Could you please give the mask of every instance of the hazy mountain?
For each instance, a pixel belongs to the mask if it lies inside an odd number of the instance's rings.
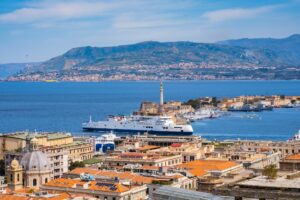
[[[26,68],[31,68],[39,63],[10,63],[8,64],[0,64],[0,79],[2,79],[15,74],[20,72]]]
[[[84,80],[101,80],[106,78],[110,80],[127,78],[140,79],[154,78],[159,76],[171,79],[187,79],[200,78],[204,76],[211,78],[251,78],[274,79],[300,79],[300,73],[300,35],[293,35],[289,37],[281,39],[264,38],[260,39],[243,39],[222,41],[217,43],[174,42],[160,42],[150,41],[134,44],[109,47],[90,47],[92,46],[74,48],[61,55],[39,64],[24,68],[24,70],[15,77],[9,80],[33,80],[48,79],[71,80],[81,80],[85,76]],[[3,73],[7,75],[13,74],[13,69],[8,73]]]
[[[286,62],[297,64],[299,65],[300,55],[300,34],[295,34],[285,38],[280,39],[266,38],[250,39],[248,38],[232,40],[228,40],[219,42],[219,44],[234,46],[238,46],[251,49],[266,49],[275,52],[286,60]]]
[[[210,65],[231,66],[277,66],[295,64],[295,63],[286,60],[285,57],[273,51],[265,49],[257,49],[231,46],[227,45],[186,42],[154,42],[145,42],[129,45],[125,45],[113,47],[84,47],[74,48],[62,55],[51,59],[41,64],[37,69],[41,71],[64,70],[76,69],[93,66],[94,67],[111,66],[134,65],[158,65],[156,66],[183,63],[190,63]]]

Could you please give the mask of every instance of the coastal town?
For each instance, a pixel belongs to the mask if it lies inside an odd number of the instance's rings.
[[[216,141],[211,141],[196,135],[185,134],[184,130],[175,133],[165,125],[161,135],[152,134],[154,128],[139,120],[152,130],[128,135],[117,135],[112,132],[107,132],[98,137],[96,132],[93,136],[74,136],[70,133],[62,132],[33,132],[25,131],[0,134],[0,158],[1,162],[0,175],[0,199],[29,200],[92,200],[96,199],[109,200],[138,200],[142,199],[157,200],[168,199],[172,200],[209,199],[231,200],[254,199],[265,200],[270,199],[295,200],[300,198],[300,131],[287,141],[232,140]],[[196,120],[218,117],[224,112],[253,112],[268,111],[278,108],[290,108],[299,107],[300,97],[279,95],[265,96],[243,96],[221,99],[210,97],[192,99],[185,102],[164,102],[163,93],[163,85],[161,81],[160,88],[160,102],[142,102],[139,110],[132,114],[140,117],[144,120],[156,116],[162,116],[157,120],[162,124],[164,119],[173,120],[177,128],[182,124],[188,124]],[[122,130],[113,125],[116,132]],[[88,124],[103,123],[90,121]],[[209,108],[210,112],[202,112]],[[125,117],[119,116],[118,121]]]
[[[64,71],[36,72],[26,72],[7,77],[7,78],[2,81],[46,81],[50,80],[72,82],[91,82],[114,81],[118,81],[127,80],[132,81],[165,80],[252,80],[254,79],[258,80],[285,79],[292,80],[299,77],[299,69],[292,67],[284,67],[280,68],[268,67],[239,65],[237,66],[231,67],[214,64],[200,64],[181,62],[177,64],[144,65],[137,64],[118,66],[101,66],[101,69],[97,66],[90,66],[74,70],[75,69],[62,70]]]
[[[300,200],[300,0],[253,0],[249,1],[207,0],[0,0],[0,200]]]
[[[170,199],[236,199],[300,199],[300,133],[295,135],[294,139],[286,142],[258,141],[209,141],[198,136],[160,136],[144,134],[118,137],[111,133],[103,135],[99,138],[91,137],[73,137],[70,133],[24,132],[17,132],[0,135],[1,144],[0,155],[3,162],[1,172],[0,199],[30,200],[45,199],[53,200],[76,199],[106,199],[110,200],[117,199],[151,199],[155,200]]]

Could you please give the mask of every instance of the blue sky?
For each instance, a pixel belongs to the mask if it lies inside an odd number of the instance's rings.
[[[300,33],[300,0],[190,0],[86,0],[0,0],[0,63],[43,61],[61,54],[74,47],[83,46],[107,46],[127,44],[150,40],[161,41],[182,41],[213,42],[227,39],[238,38],[274,37],[279,38],[288,36],[295,33]]]

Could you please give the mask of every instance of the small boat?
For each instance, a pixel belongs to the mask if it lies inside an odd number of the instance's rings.
[[[299,129],[298,133],[295,134],[294,137],[288,140],[289,142],[294,141],[300,141],[300,131]]]

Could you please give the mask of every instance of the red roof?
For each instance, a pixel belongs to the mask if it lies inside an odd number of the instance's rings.
[[[140,158],[145,156],[147,155],[143,153],[129,152],[125,152],[127,153],[123,153],[119,156],[124,157],[139,157]]]
[[[182,143],[173,143],[172,142],[171,147],[181,147],[182,145]]]

